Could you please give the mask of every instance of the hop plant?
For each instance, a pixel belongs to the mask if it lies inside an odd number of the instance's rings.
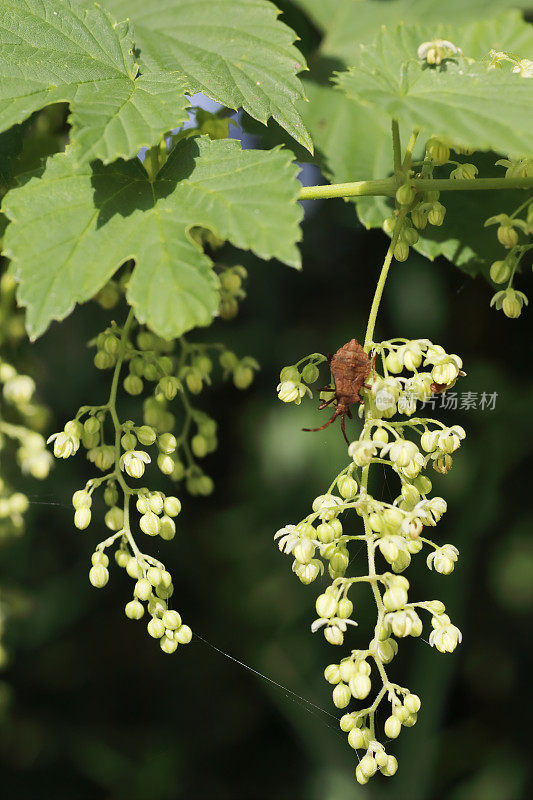
[[[316,597],[316,618],[311,626],[312,633],[321,630],[328,644],[342,647],[349,630],[359,626],[356,594],[365,583],[376,601],[377,617],[369,643],[325,668],[325,678],[333,687],[332,697],[335,707],[346,710],[354,701],[359,707],[345,712],[339,723],[353,749],[364,751],[355,772],[358,783],[365,784],[377,771],[389,776],[395,773],[399,764],[377,739],[376,716],[385,706],[384,733],[388,740],[396,739],[404,728],[415,725],[421,705],[420,697],[392,681],[387,668],[397,655],[400,639],[422,636],[425,616],[429,615],[432,629],[428,639],[432,647],[445,654],[453,651],[461,641],[461,632],[451,621],[441,600],[416,600],[406,573],[413,557],[428,547],[427,568],[448,576],[453,571],[460,552],[453,544],[439,544],[425,534],[428,529],[435,528],[448,508],[444,498],[431,495],[432,483],[427,473],[431,467],[438,472],[448,472],[453,462],[451,454],[459,450],[466,433],[460,425],[448,426],[436,419],[415,414],[418,408],[434,391],[441,392],[452,386],[463,373],[461,358],[428,340],[396,339],[372,344],[373,352],[382,358],[383,376],[377,375],[364,401],[363,424],[360,436],[348,446],[349,464],[338,474],[325,493],[314,499],[311,512],[299,523],[286,525],[274,535],[280,550],[292,558],[292,569],[303,584],[310,584],[327,570],[331,583]],[[399,494],[391,504],[368,493],[369,471],[374,463],[381,463],[395,475]],[[350,547],[356,541],[367,545],[368,574],[348,575],[351,560]],[[360,519],[355,526],[342,516],[353,510]],[[364,703],[374,687],[372,702]]]

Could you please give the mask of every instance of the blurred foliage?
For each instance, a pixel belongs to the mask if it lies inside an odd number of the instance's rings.
[[[488,308],[490,291],[482,279],[471,280],[442,259],[430,264],[414,254],[406,264],[393,264],[378,325],[378,337],[407,336],[432,338],[463,357],[467,374],[460,391],[499,393],[495,410],[450,412],[450,422],[464,425],[469,435],[450,475],[435,480],[450,504],[440,535],[460,548],[461,559],[449,577],[427,572],[422,561],[410,577],[418,595],[443,597],[465,638],[456,654],[442,657],[419,638],[405,643],[398,660],[399,681],[416,689],[424,704],[418,722],[393,748],[401,763],[397,777],[362,788],[355,783],[355,758],[331,713],[330,688],[320,675],[333,656],[326,642],[309,631],[317,587],[303,587],[287,569],[271,538],[279,526],[299,519],[345,461],[345,446],[337,428],[305,435],[300,428],[321,422],[313,403],[286,408],[274,393],[280,367],[314,351],[330,352],[363,331],[386,241],[385,234],[360,227],[352,205],[338,200],[306,204],[302,273],[238,254],[249,271],[248,298],[236,320],[199,333],[256,356],[263,367],[252,390],[241,394],[227,386],[205,392],[206,410],[220,421],[220,450],[208,460],[217,488],[211,499],[186,500],[175,540],[165,545],[165,559],[175,575],[176,596],[196,635],[189,647],[172,658],[156,651],[142,628],[126,620],[120,610],[129,597],[128,577],[118,575],[99,593],[89,585],[86,570],[96,533],[73,529],[71,497],[90,473],[82,457],[57,464],[47,484],[28,481],[22,488],[32,500],[26,535],[1,550],[1,581],[25,588],[28,606],[26,616],[7,631],[14,656],[0,689],[0,755],[4,796],[25,800],[197,800],[355,800],[363,796],[372,800],[517,800],[531,796],[528,696],[533,653],[527,633],[533,599],[532,512],[530,506],[533,384],[528,370],[533,348],[528,313],[512,321]],[[89,303],[31,347],[41,397],[55,412],[50,432],[64,424],[81,402],[96,402],[107,393],[109,376],[94,370],[85,342],[108,323],[108,313]],[[305,53],[316,34],[294,9],[286,20],[301,33]],[[255,669],[309,701],[303,702],[256,674]],[[47,129],[42,151],[48,153],[58,139]],[[124,414],[139,401],[122,398]],[[238,256],[225,248],[225,264]],[[354,567],[366,557],[355,551]],[[350,634],[354,648],[361,632]],[[34,164],[35,148],[25,156]]]

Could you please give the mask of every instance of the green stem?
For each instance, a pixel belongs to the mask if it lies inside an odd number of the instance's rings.
[[[387,179],[359,181],[336,184],[302,187],[298,196],[298,200],[323,199],[368,196],[386,196],[393,197],[398,186],[396,177],[386,178]],[[409,182],[418,192],[435,191],[480,191],[514,189],[533,189],[533,178],[501,178],[451,179],[413,179]]]
[[[401,170],[402,165],[401,156],[401,144],[399,128],[398,121],[393,118],[392,123],[393,156],[394,170],[395,174],[398,174]]]
[[[372,341],[373,337],[376,320],[383,291],[394,252],[403,223],[403,220],[409,209],[405,208],[399,213],[391,241],[385,257],[374,296],[371,308],[366,331],[364,343],[364,349],[368,350]]]
[[[145,157],[144,165],[150,181],[152,183],[154,182],[159,170],[159,159],[160,149],[158,145],[157,145],[147,150]]]

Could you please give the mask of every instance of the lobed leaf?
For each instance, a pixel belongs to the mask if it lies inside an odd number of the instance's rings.
[[[242,151],[238,141],[197,138],[180,142],[152,184],[139,161],[118,161],[111,165],[75,165],[72,151],[49,158],[42,177],[32,179],[7,194],[2,209],[10,220],[4,242],[5,254],[11,258],[13,273],[19,283],[18,300],[27,310],[27,330],[33,339],[43,333],[53,319],[61,320],[71,312],[77,302],[89,300],[127,259],[135,259],[136,265],[128,289],[128,301],[135,306],[137,318],[165,338],[174,338],[192,327],[209,325],[219,306],[218,283],[212,264],[190,235],[191,228],[200,226],[263,258],[277,258],[296,268],[301,263],[296,243],[300,238],[297,169],[287,151]]]
[[[515,0],[447,0],[445,6],[433,0],[340,0],[293,0],[317,24],[324,34],[320,49],[322,56],[335,57],[341,59],[347,66],[359,56],[360,44],[372,43],[383,25],[392,28],[403,22],[406,26],[421,24],[428,28],[440,27],[444,15],[453,22],[447,28],[456,28],[481,19],[485,21],[508,9],[528,5],[528,3]],[[439,35],[435,33],[430,38]]]
[[[337,85],[349,97],[361,103],[382,111],[411,129],[418,128],[425,136],[435,135],[447,138],[459,145],[520,156],[531,152],[531,131],[533,127],[533,81],[507,71],[488,68],[487,63],[459,57],[447,61],[438,68],[429,68],[425,62],[417,58],[417,47],[429,37],[426,29],[400,27],[393,31],[382,29],[374,45],[362,47],[360,56],[355,66],[337,77]],[[453,43],[461,47],[461,35],[455,34]],[[506,113],[502,115],[502,102]]]
[[[305,60],[294,44],[297,35],[277,18],[279,10],[267,0],[104,0],[105,5],[117,19],[131,19],[134,25],[136,43],[142,63],[151,70],[177,70],[187,76],[189,93],[202,92],[216,102],[233,109],[244,108],[250,115],[265,124],[271,116],[296,140],[312,152],[312,143],[295,105],[297,100],[303,97],[302,85],[296,74],[306,69]]]
[[[85,9],[73,0],[0,0],[0,130],[5,130],[42,108],[56,102],[69,102],[71,107],[72,143],[79,162],[99,159],[108,164],[118,157],[132,157],[144,146],[149,146],[160,140],[166,131],[183,123],[187,118],[186,83],[180,70],[140,75],[133,56],[133,35],[129,23],[117,24],[108,12],[95,4]]]

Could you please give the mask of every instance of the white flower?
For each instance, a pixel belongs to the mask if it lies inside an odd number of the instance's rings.
[[[338,506],[341,506],[343,502],[341,498],[331,494],[319,495],[313,502],[312,506],[313,512],[319,512],[319,518],[324,521],[329,521],[337,517],[341,510]]]
[[[459,552],[455,546],[448,544],[438,548],[428,556],[426,562],[429,569],[434,569],[441,574],[449,574],[454,570],[454,565],[458,558]]]
[[[453,652],[462,640],[462,635],[460,630],[455,625],[451,624],[448,616],[444,614],[433,618],[432,623],[435,626],[429,637],[429,643],[442,653],[449,652]]]
[[[348,448],[348,453],[352,458],[357,466],[362,467],[370,464],[374,456],[377,455],[379,443],[369,440],[358,440],[351,443]]]
[[[46,444],[54,442],[54,455],[58,458],[67,458],[76,453],[80,445],[80,440],[77,436],[69,434],[64,431],[51,435],[48,439]]]
[[[301,382],[287,381],[282,381],[277,387],[278,398],[283,402],[288,403],[294,402],[297,406],[300,404],[307,391],[311,397],[312,395],[310,389]]]
[[[134,478],[141,478],[145,470],[145,465],[151,462],[149,454],[143,451],[128,450],[120,456],[119,465],[120,469],[127,472],[127,474]]]

